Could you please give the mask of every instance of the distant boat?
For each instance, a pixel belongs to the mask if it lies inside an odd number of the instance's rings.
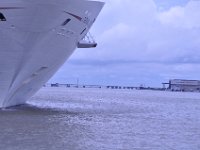
[[[84,48],[96,47],[97,44],[94,41],[86,42],[84,40],[90,28],[95,21],[104,4],[103,2],[83,0],[28,0],[30,1],[22,0],[19,1],[15,0],[1,0],[0,3],[0,107],[7,107],[26,103],[28,98],[37,92],[54,74],[59,68],[74,51],[77,47]]]

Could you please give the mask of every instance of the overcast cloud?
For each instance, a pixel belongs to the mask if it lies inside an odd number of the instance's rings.
[[[200,79],[200,1],[176,0],[106,0],[106,4],[102,12],[96,22],[91,31],[99,45],[97,49],[78,49],[59,71],[49,82],[75,83],[78,77],[81,83],[92,84],[132,85],[137,86],[144,83],[147,86],[161,86],[161,82],[166,82],[170,79],[174,78],[193,79]]]

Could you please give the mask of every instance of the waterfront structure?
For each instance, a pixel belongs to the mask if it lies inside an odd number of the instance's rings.
[[[200,80],[191,80],[177,79],[173,79],[169,81],[169,89],[172,91],[189,91],[191,92],[200,91]]]
[[[26,100],[42,87],[53,75],[73,52],[77,48],[88,48],[97,46],[96,42],[88,42],[84,40],[89,30],[95,21],[104,4],[103,2],[83,0],[8,0],[1,0],[0,3],[0,69],[1,67],[0,76],[0,107],[6,107],[15,105],[24,104]]]

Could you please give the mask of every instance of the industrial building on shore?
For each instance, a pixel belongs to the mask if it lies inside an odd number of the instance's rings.
[[[193,92],[200,92],[200,80],[193,80],[177,79],[173,79],[168,81],[170,82],[168,83],[163,83],[164,87],[165,85],[169,85],[168,89],[172,91],[178,91]]]

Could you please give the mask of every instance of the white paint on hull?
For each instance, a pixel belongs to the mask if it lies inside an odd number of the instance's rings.
[[[76,48],[78,43],[86,34],[101,10],[103,6],[102,2],[79,0],[28,0],[10,0],[9,3],[5,1],[0,1],[0,12],[4,14],[6,18],[6,21],[0,21],[0,92],[0,107],[8,107],[25,103],[27,99],[35,93],[41,86],[45,84],[73,52]],[[66,25],[62,25],[67,19],[71,19]],[[85,32],[82,35],[81,32],[86,28]],[[84,17],[88,17],[86,22]]]

